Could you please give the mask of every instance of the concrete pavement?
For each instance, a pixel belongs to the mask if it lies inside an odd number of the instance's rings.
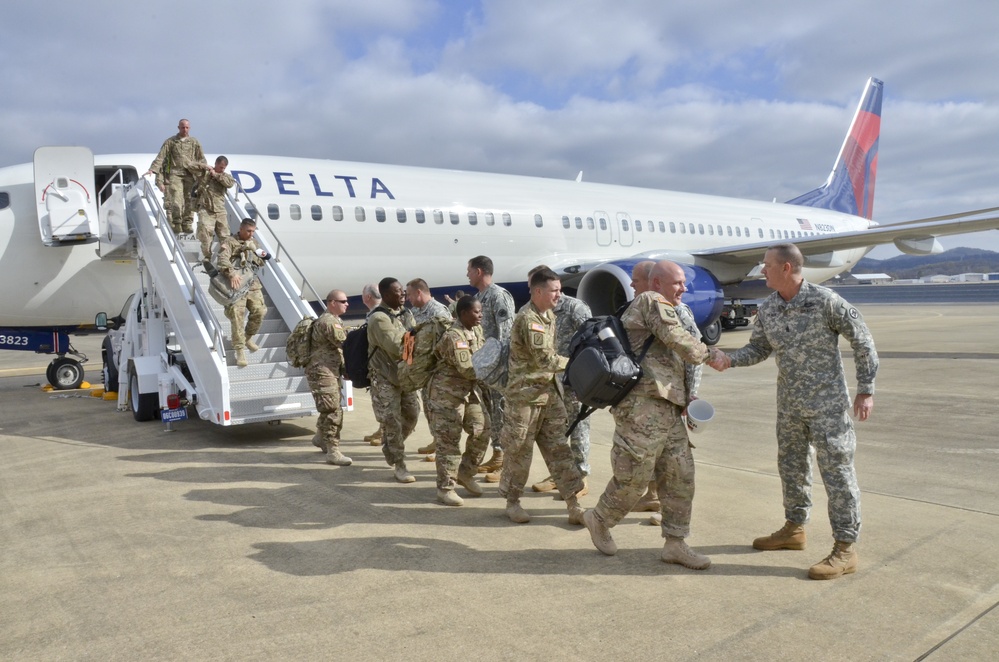
[[[43,393],[45,357],[8,352],[0,357],[0,654],[4,660],[246,660],[254,659],[711,660],[985,660],[999,651],[999,434],[999,306],[876,306],[862,306],[882,358],[872,419],[858,426],[858,466],[864,521],[858,574],[825,583],[807,580],[807,568],[832,548],[824,491],[817,483],[807,551],[756,552],[749,543],[784,523],[775,460],[774,362],[719,374],[706,370],[701,394],[717,408],[708,431],[693,438],[698,475],[690,545],[713,558],[713,568],[699,572],[659,562],[660,532],[635,513],[613,530],[620,552],[608,558],[595,551],[584,528],[567,525],[564,506],[547,495],[526,494],[523,504],[534,518],[527,526],[508,523],[494,485],[459,509],[435,504],[434,467],[415,452],[430,439],[424,420],[407,443],[416,484],[398,485],[378,449],[360,441],[376,427],[366,394],[356,393],[357,410],[346,415],[343,450],[354,459],[353,467],[329,467],[310,442],[315,420],[223,428],[191,420],[166,433],[159,422],[141,424],[86,392]],[[592,508],[608,478],[612,418],[605,410],[593,415],[591,492],[582,505]],[[87,378],[99,384],[99,337],[77,341],[94,359]],[[734,349],[749,340],[746,330],[723,334],[721,347]],[[537,453],[532,481],[547,474]]]

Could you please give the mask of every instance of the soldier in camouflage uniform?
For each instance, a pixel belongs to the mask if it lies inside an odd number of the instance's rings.
[[[152,173],[156,175],[157,184],[164,193],[164,204],[169,222],[175,233],[193,233],[193,208],[191,196],[195,183],[195,177],[201,174],[202,164],[207,165],[202,148],[198,140],[190,135],[190,121],[182,118],[178,125],[178,133],[166,140],[145,175]]]
[[[353,460],[340,452],[339,446],[343,417],[341,399],[343,360],[342,345],[346,337],[346,331],[340,317],[347,309],[348,303],[346,293],[341,290],[332,290],[326,298],[326,310],[311,326],[311,354],[305,373],[319,414],[315,444],[325,451],[327,463],[342,466],[349,466]]]
[[[471,358],[472,354],[483,346],[484,339],[481,329],[481,304],[472,297],[467,295],[455,303],[458,319],[439,341],[435,349],[439,361],[427,387],[429,416],[432,433],[436,442],[437,500],[445,505],[461,506],[463,501],[455,492],[456,484],[460,484],[473,496],[481,496],[482,490],[475,477],[489,440],[489,426],[480,401],[482,386],[477,380]],[[460,455],[460,442],[463,430],[468,436],[465,452]]]
[[[260,280],[253,275],[254,280],[248,292],[242,297],[224,308],[225,313],[231,324],[231,335],[237,366],[244,368],[247,364],[244,348],[254,352],[260,348],[252,339],[259,329],[266,312]],[[269,255],[265,253],[261,256],[257,255],[259,248],[253,238],[256,228],[256,222],[249,218],[242,219],[238,232],[225,238],[220,247],[218,258],[218,270],[229,279],[233,289],[239,288],[246,273],[245,269],[251,266],[262,267]],[[249,314],[244,326],[244,319],[248,310]]]
[[[584,520],[595,546],[604,554],[613,555],[618,550],[609,531],[633,508],[654,474],[657,478],[657,490],[662,506],[662,534],[665,540],[661,556],[663,562],[680,564],[693,569],[707,569],[711,563],[709,558],[690,550],[684,539],[688,536],[694,492],[694,464],[686,428],[680,415],[688,403],[685,363],[701,364],[709,358],[710,350],[683,328],[675,309],[685,289],[685,276],[682,268],[671,262],[664,261],[656,264],[652,271],[651,290],[637,296],[622,316],[631,346],[637,353],[651,333],[655,339],[642,362],[644,375],[635,387],[612,411],[615,423],[611,460],[613,476],[595,509],[585,512]]]
[[[220,244],[229,233],[228,219],[225,204],[226,191],[235,185],[235,179],[224,170],[228,165],[228,157],[220,156],[216,159],[214,168],[202,163],[204,171],[199,180],[197,205],[199,218],[197,235],[200,242],[204,259],[210,259],[213,233]]]
[[[502,343],[509,341],[515,312],[515,305],[512,295],[507,290],[492,282],[494,269],[492,260],[488,257],[480,255],[469,260],[467,271],[468,282],[479,291],[475,296],[482,306],[482,327],[485,338],[495,338]],[[503,463],[503,449],[501,443],[501,435],[504,422],[505,403],[503,393],[493,389],[485,389],[483,395],[490,419],[493,453],[489,460],[478,469],[480,473],[493,473],[487,477],[487,482],[496,482]]]
[[[412,306],[411,310],[416,327],[436,319],[448,325],[452,324],[454,319],[449,308],[432,297],[428,283],[423,278],[416,278],[406,284],[406,297]],[[428,405],[428,386],[425,386],[420,392],[423,412],[429,426],[430,416]],[[418,453],[430,456],[435,452],[436,445],[435,436],[429,445],[418,448]],[[428,457],[427,461],[434,461],[434,457]],[[432,425],[430,434],[433,434]]]
[[[393,278],[383,278],[378,286],[383,302],[368,315],[367,330],[369,345],[369,370],[371,381],[372,406],[382,431],[382,450],[387,463],[393,467],[396,480],[402,483],[413,483],[416,479],[406,468],[404,442],[415,428],[420,408],[418,398],[414,392],[403,392],[398,384],[397,366],[402,357],[402,343],[404,334],[414,326],[413,316],[404,307],[404,289],[400,282]]]
[[[368,310],[366,317],[381,303],[381,294],[379,293],[377,284],[369,283],[362,288],[362,301]],[[382,441],[381,426],[374,432],[365,436],[363,440],[374,446],[380,446]]]
[[[534,446],[536,442],[568,510],[570,524],[581,524],[583,512],[576,495],[583,488],[583,479],[573,459],[571,450],[565,436],[567,420],[561,392],[562,386],[556,375],[565,369],[568,360],[556,353],[553,309],[561,295],[561,285],[558,275],[545,267],[530,278],[531,304],[515,318],[510,338],[509,378],[505,393],[507,405],[501,444],[505,454],[499,485],[500,494],[507,498],[506,514],[511,521],[525,524],[531,518],[519,503],[529,474]]]
[[[781,244],[771,247],[765,255],[763,271],[768,287],[775,290],[759,307],[753,332],[748,345],[712,362],[717,369],[754,365],[774,354],[778,366],[777,393],[778,468],[781,477],[786,523],[780,530],[753,541],[754,549],[805,549],[805,529],[811,505],[811,446],[815,447],[817,461],[828,497],[828,513],[835,541],[831,554],[808,570],[810,579],[830,579],[855,572],[859,561],[854,547],[861,528],[860,494],[854,466],[856,439],[850,415],[850,398],[839,346],[840,335],[849,341],[853,350],[857,385],[853,411],[858,420],[865,421],[871,413],[878,359],[873,339],[858,310],[831,290],[806,282],[801,272],[804,260],[798,248],[792,244]]]

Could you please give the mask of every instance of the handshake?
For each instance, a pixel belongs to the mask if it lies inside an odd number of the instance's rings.
[[[731,359],[725,352],[713,347],[709,349],[709,357],[707,364],[714,369],[721,372],[731,367]]]

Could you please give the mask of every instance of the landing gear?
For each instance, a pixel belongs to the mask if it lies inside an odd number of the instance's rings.
[[[711,346],[716,345],[720,339],[722,330],[721,325],[718,319],[717,319],[702,329],[702,339],[706,345]]]
[[[84,381],[84,370],[82,364],[75,359],[64,356],[54,359],[48,366],[46,372],[46,376],[50,384],[57,390],[69,390],[78,389]]]

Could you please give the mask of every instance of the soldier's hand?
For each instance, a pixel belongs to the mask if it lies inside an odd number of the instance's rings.
[[[709,351],[709,356],[708,365],[717,371],[722,372],[730,367],[731,367],[731,359],[726,353],[716,348],[711,348]]]
[[[229,278],[231,287],[235,289],[239,288],[241,281],[241,277],[237,274],[233,273]]]
[[[866,421],[869,417],[873,409],[873,396],[870,394],[857,394],[854,401],[854,405],[853,409],[855,418],[859,421]]]

